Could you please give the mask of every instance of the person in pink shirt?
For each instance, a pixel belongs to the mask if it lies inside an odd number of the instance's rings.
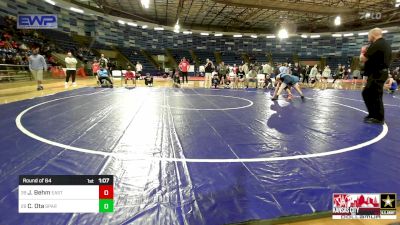
[[[182,74],[182,83],[184,83],[185,79],[186,76],[186,83],[188,83],[188,71],[190,67],[190,65],[188,61],[187,61],[185,57],[183,57],[179,65],[179,68]]]

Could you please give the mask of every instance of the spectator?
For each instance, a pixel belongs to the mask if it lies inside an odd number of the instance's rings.
[[[205,66],[204,64],[205,72],[205,76],[204,87],[207,88],[211,88],[212,74],[213,70],[214,72],[214,67],[213,62],[209,59],[207,57],[206,62]]]
[[[96,59],[94,59],[92,66],[92,72],[94,76],[97,76],[97,71],[100,70],[100,65]]]
[[[316,63],[313,68],[311,70],[309,76],[311,81],[312,87],[313,85],[317,80],[318,69],[317,68],[318,65]]]
[[[256,73],[255,69],[252,68],[246,75],[246,88],[250,87],[249,86],[250,81],[251,82],[255,82],[256,84],[256,88],[258,88],[257,75],[257,71]]]
[[[135,67],[136,69],[136,76],[140,76],[139,77],[142,75],[143,67],[142,65],[138,60],[137,63]]]
[[[99,60],[99,64],[101,68],[103,68],[107,69],[108,61],[105,57],[104,54],[101,54],[101,58]]]
[[[145,80],[145,85],[147,86],[151,86],[152,88],[153,84],[153,78],[150,73],[146,73]]]
[[[76,85],[75,79],[76,75],[76,68],[77,62],[76,58],[73,57],[71,52],[70,51],[67,53],[67,57],[65,58],[66,68],[66,73],[65,88],[68,88],[68,85],[69,79],[72,75],[72,84],[74,88]]]
[[[228,68],[225,65],[223,61],[220,64],[218,69],[218,73],[220,84],[224,84],[227,79]]]
[[[328,77],[329,79],[331,72],[331,70],[328,64],[324,69],[324,71],[322,73],[322,89],[327,89],[328,85]]]
[[[126,73],[124,74],[125,76],[125,86],[127,86],[127,82],[128,80],[132,80],[132,85],[133,83],[136,87],[136,81],[134,72],[131,71],[131,67],[129,66],[128,65]]]
[[[352,74],[353,81],[351,82],[355,84],[358,78],[359,79],[361,75],[361,74],[359,69],[355,69]]]
[[[47,65],[43,56],[39,54],[38,53],[38,49],[34,49],[32,52],[34,53],[29,57],[29,68],[34,78],[37,82],[37,90],[43,90],[42,81],[43,83],[43,71],[46,71],[47,69]]]
[[[309,82],[309,75],[311,71],[310,67],[308,66],[310,65],[306,65],[303,69],[302,71],[303,77],[302,83],[304,83],[306,81],[307,86]]]
[[[182,83],[184,83],[185,79],[186,76],[186,83],[188,83],[188,71],[190,67],[190,65],[188,61],[187,61],[185,57],[183,57],[179,65],[179,68],[182,73]]]

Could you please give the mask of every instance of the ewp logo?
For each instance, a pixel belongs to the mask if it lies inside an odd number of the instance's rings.
[[[30,14],[28,15],[18,15],[18,19],[17,26],[18,29],[56,29],[57,27],[57,15],[53,14]]]

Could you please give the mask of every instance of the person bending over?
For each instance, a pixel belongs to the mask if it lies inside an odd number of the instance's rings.
[[[300,87],[298,83],[299,82],[299,78],[297,76],[293,76],[288,74],[281,74],[276,76],[276,87],[274,95],[272,98],[272,100],[277,100],[279,96],[282,92],[284,89],[288,87],[288,91],[292,87],[299,93],[302,99],[304,99],[304,95],[302,92]],[[289,93],[289,98],[291,94],[289,91]]]

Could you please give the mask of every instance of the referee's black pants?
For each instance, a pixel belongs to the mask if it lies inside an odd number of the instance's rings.
[[[368,117],[371,118],[378,119],[376,120],[384,121],[384,116],[383,93],[383,88],[384,84],[388,78],[388,71],[386,70],[382,70],[382,71],[369,75],[368,78],[367,83],[363,91],[362,90],[362,95],[366,106],[369,113]]]

